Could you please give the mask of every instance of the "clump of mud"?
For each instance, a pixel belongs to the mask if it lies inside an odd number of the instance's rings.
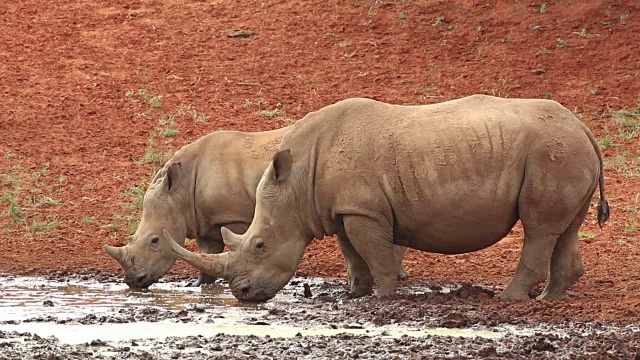
[[[343,281],[334,280],[315,285],[314,296],[308,299],[303,297],[299,298],[300,307],[272,306],[265,318],[273,321],[278,320],[292,321],[301,324],[312,322],[335,327],[343,327],[353,322],[373,324],[377,326],[394,324],[415,325],[430,327],[461,328],[479,325],[493,326],[504,323],[515,324],[522,322],[507,315],[503,316],[488,315],[477,310],[490,302],[494,302],[495,291],[485,288],[468,284],[454,284],[440,285],[417,281],[409,282],[399,289],[399,295],[381,298],[373,296],[355,298],[350,296]]]
[[[22,320],[22,323],[37,322],[35,323],[50,322],[58,324],[78,324],[87,325],[105,323],[116,324],[120,323],[147,322],[156,322],[174,319],[177,321],[187,322],[194,321],[194,315],[201,312],[186,310],[167,310],[151,307],[143,307],[141,308],[125,308],[117,310],[117,312],[112,314],[89,314],[78,318],[66,319],[61,319],[56,316],[44,316],[31,318]],[[7,321],[5,322],[0,322],[0,324],[16,324],[16,321]]]
[[[45,274],[37,274],[41,277],[51,281],[61,282],[76,281],[87,281],[91,280],[104,283],[111,282],[121,282],[122,278],[116,275],[112,272],[89,269],[83,269],[74,271],[60,270],[50,271]],[[33,270],[27,270],[23,274],[31,276],[37,273]],[[10,279],[15,276],[6,276]]]

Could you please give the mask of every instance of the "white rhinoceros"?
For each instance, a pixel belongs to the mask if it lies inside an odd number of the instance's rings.
[[[559,297],[583,275],[583,264],[578,247],[578,231],[585,218],[594,192],[600,186],[598,221],[601,226],[610,216],[605,195],[602,156],[591,131],[569,111],[555,101],[536,99],[504,99],[480,94],[459,99],[425,106],[399,106],[361,98],[348,99],[308,114],[287,133],[258,185],[255,217],[244,235],[237,235],[222,227],[222,236],[232,251],[215,255],[192,254],[171,241],[172,248],[177,255],[205,273],[228,278],[233,295],[242,300],[264,301],[274,296],[292,277],[310,240],[337,233],[344,255],[351,258],[351,289],[357,293],[395,294],[398,273],[388,263],[395,261],[391,245],[396,244],[420,250],[445,254],[459,254],[483,249],[503,239],[520,218],[524,228],[524,246],[514,278],[500,295],[508,299],[528,299],[529,290],[551,276],[540,298]]]
[[[125,273],[125,281],[130,287],[145,288],[156,282],[171,269],[176,259],[163,235],[163,229],[167,229],[172,236],[183,244],[185,238],[196,238],[200,253],[215,254],[222,252],[224,247],[220,231],[223,226],[238,232],[246,232],[254,215],[256,187],[285,133],[291,130],[290,126],[276,130],[250,133],[231,131],[222,131],[211,133],[181,148],[154,176],[144,196],[141,222],[127,245],[120,247],[104,246],[107,253],[121,264]],[[217,278],[202,272],[195,286],[212,282]],[[398,245],[395,250],[400,262],[406,249]],[[408,276],[400,264],[398,276],[403,278]]]

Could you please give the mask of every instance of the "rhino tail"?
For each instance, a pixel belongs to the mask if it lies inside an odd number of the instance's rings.
[[[582,125],[598,157],[600,166],[599,178],[600,200],[597,208],[598,214],[598,223],[601,229],[605,222],[609,219],[610,215],[610,210],[608,202],[606,199],[605,191],[604,176],[604,164],[601,150],[600,149],[593,134],[588,127],[581,122]]]

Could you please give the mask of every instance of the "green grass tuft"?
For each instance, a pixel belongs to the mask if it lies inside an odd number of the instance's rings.
[[[589,239],[594,239],[596,236],[596,234],[591,232],[583,231],[579,231],[578,235],[580,240]]]
[[[169,138],[171,138],[176,137],[179,133],[179,131],[175,129],[167,129],[162,132],[162,136]]]
[[[613,145],[611,137],[608,135],[610,134],[606,134],[604,138],[603,138],[599,141],[600,143],[601,148],[608,149],[606,148],[611,148]]]
[[[286,117],[286,114],[284,110],[277,108],[273,110],[263,110],[261,113],[261,115],[266,117],[270,119],[276,117]]]
[[[547,12],[547,6],[548,6],[546,2],[545,2],[541,4],[539,11],[539,13],[544,14],[548,13]]]

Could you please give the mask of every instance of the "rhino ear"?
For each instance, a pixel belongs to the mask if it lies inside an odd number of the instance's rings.
[[[181,163],[179,162],[175,162],[169,166],[166,176],[167,186],[167,190],[170,191],[177,182],[182,173],[181,170]]]
[[[293,160],[289,149],[278,151],[273,157],[274,181],[279,182],[286,180],[289,176],[292,168],[292,164]]]
[[[164,162],[158,166],[154,172],[152,178],[151,183],[154,183],[161,177],[162,171],[166,162]]]

